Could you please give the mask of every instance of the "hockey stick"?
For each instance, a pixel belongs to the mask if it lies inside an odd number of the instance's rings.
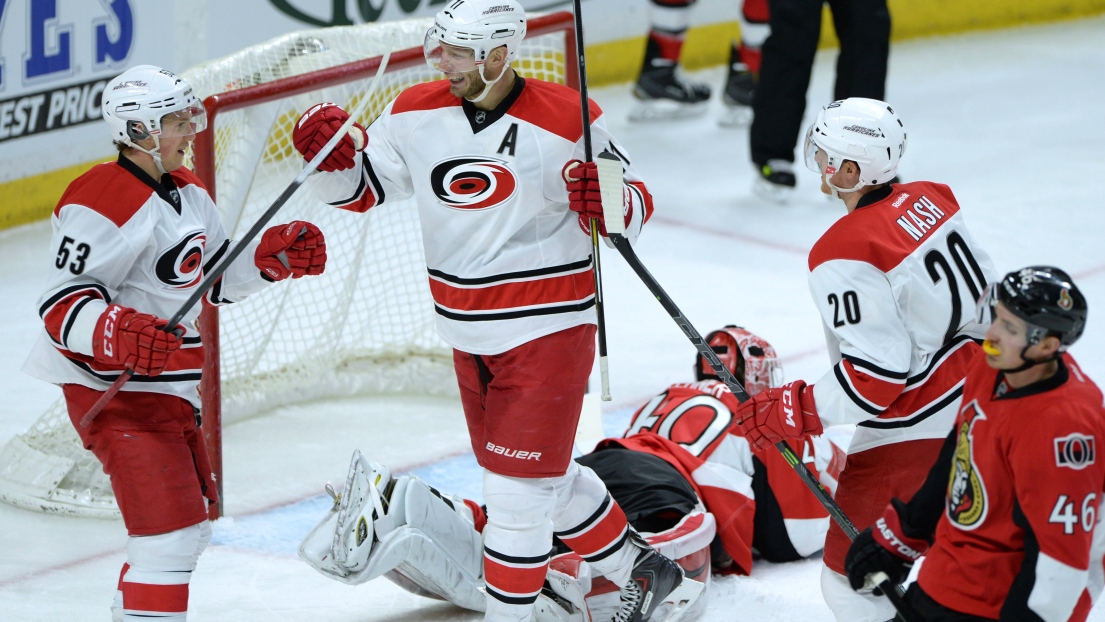
[[[601,389],[601,400],[611,401],[604,306],[603,302],[598,224],[597,218],[590,218],[590,225],[593,259],[594,257],[593,272],[595,284],[597,330]],[[584,139],[585,162],[593,161],[587,81],[581,5],[581,0],[574,0],[574,9],[576,48],[578,59],[583,139]]]
[[[174,332],[182,318],[221,277],[233,262],[259,233],[338,144],[355,122],[366,111],[379,84],[379,79],[386,68],[391,55],[390,47],[383,55],[377,72],[368,91],[340,128],[316,155],[308,162],[297,176],[233,247],[226,256],[204,279],[162,329],[168,333]],[[83,416],[80,421],[81,428],[87,428],[107,404],[134,374],[132,369],[127,368],[120,375]],[[281,261],[287,265],[284,258],[280,257]]]
[[[624,222],[621,210],[622,200],[621,181],[623,173],[621,163],[613,154],[601,153],[597,161],[604,216],[609,238],[622,256],[709,364],[717,376],[742,404],[751,398],[743,387],[722,363],[717,355],[641,262],[624,234]],[[805,466],[790,446],[783,440],[774,445],[806,485],[850,539],[854,541],[859,531],[828,492]],[[903,599],[904,593],[900,585],[892,584],[884,574],[879,586],[892,604],[906,622],[910,622],[917,619]]]

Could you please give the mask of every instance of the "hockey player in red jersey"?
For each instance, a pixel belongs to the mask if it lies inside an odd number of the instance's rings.
[[[438,13],[425,38],[425,60],[447,79],[409,87],[387,106],[369,129],[355,126],[311,182],[319,197],[337,207],[362,212],[393,199],[413,197],[417,203],[438,331],[454,349],[454,363],[473,449],[484,474],[488,521],[484,534],[487,620],[528,620],[543,584],[554,534],[621,588],[625,620],[662,620],[678,611],[677,599],[697,586],[683,581],[680,569],[637,537],[595,473],[571,461],[572,442],[595,350],[595,295],[588,218],[602,219],[595,163],[580,163],[585,151],[578,93],[562,85],[519,77],[511,66],[527,30],[524,11],[515,0],[452,0]],[[608,133],[602,111],[591,102],[593,150],[614,152],[624,163],[623,210],[628,238],[635,240],[652,209],[651,197],[622,149]],[[318,104],[305,112],[295,126],[294,143],[308,159],[331,137],[348,115],[334,104]]]
[[[921,484],[957,414],[968,364],[983,334],[971,310],[994,272],[989,258],[972,237],[949,187],[931,182],[891,183],[906,147],[906,128],[890,106],[877,100],[853,98],[831,103],[822,110],[806,134],[806,165],[822,176],[822,191],[840,199],[848,211],[816,242],[809,255],[809,286],[824,323],[832,368],[812,386],[800,380],[763,393],[739,407],[737,421],[753,445],[764,448],[782,439],[820,433],[823,425],[857,424],[835,500],[859,529],[872,525],[892,496],[906,497]],[[826,538],[821,591],[838,620],[882,622],[895,615],[886,599],[853,593],[844,574],[844,558],[850,539],[833,523]]]
[[[1102,588],[1102,557],[1105,552],[1105,530],[1101,526],[1101,505],[1105,482],[1105,462],[1096,458],[1096,439],[1105,437],[1105,410],[1102,392],[1066,351],[1083,333],[1087,312],[1086,300],[1067,274],[1055,267],[1035,266],[1009,273],[989,291],[979,310],[993,318],[981,352],[972,360],[958,417],[925,481],[906,503],[895,497],[874,526],[861,533],[847,553],[848,576],[854,589],[870,589],[869,576],[882,571],[897,582],[907,575],[913,562],[925,556],[917,578],[905,595],[920,621],[1015,620],[1084,621]]]
[[[227,236],[204,184],[182,164],[188,147],[207,123],[204,109],[188,83],[165,69],[144,65],[133,67],[106,84],[101,109],[120,154],[116,162],[97,165],[69,185],[53,213],[51,249],[56,254],[53,272],[38,305],[44,328],[23,369],[29,374],[61,386],[69,413],[84,445],[103,463],[130,538],[112,609],[114,621],[185,620],[190,576],[212,533],[206,507],[218,497],[200,426],[198,386],[205,351],[196,323],[200,308],[189,309],[174,333],[162,329],[233,243]],[[203,300],[216,306],[239,300],[273,281],[322,273],[326,258],[323,234],[313,225],[299,221],[271,228],[229,267]],[[126,367],[135,374],[86,429],[78,422]]]
[[[732,421],[737,401],[700,357],[694,366],[697,382],[674,384],[636,412],[623,438],[606,438],[594,451],[575,459],[599,475],[630,521],[661,552],[681,564],[689,576],[708,583],[709,572],[750,574],[755,550],[765,561],[782,562],[797,560],[822,550],[829,515],[777,452],[753,451]],[[433,491],[410,476],[392,477],[385,467],[354,459],[354,469],[339,504],[305,539],[299,554],[325,576],[355,585],[383,575],[414,593],[433,595],[472,608],[480,578],[479,534],[487,521],[477,503]],[[538,620],[604,620],[617,608],[617,599],[610,603],[611,584],[592,574],[580,557],[558,542],[547,576],[547,587],[535,606]],[[770,343],[742,328],[731,326],[707,334],[707,340],[726,366],[752,395],[782,383],[782,368]],[[831,491],[844,454],[823,437],[791,442]],[[362,480],[377,482],[382,512],[377,510]],[[370,526],[371,538],[355,538],[362,515]],[[344,554],[343,564],[333,561]]]

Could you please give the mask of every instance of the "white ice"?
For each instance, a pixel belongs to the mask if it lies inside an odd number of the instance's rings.
[[[1105,18],[1035,27],[906,42],[892,48],[887,95],[907,125],[910,145],[900,172],[905,180],[934,180],[951,185],[977,238],[991,252],[1000,273],[1034,263],[1052,263],[1071,271],[1095,310],[1105,303],[1105,252],[1102,241],[1105,147]],[[225,480],[228,517],[217,522],[215,541],[202,558],[192,583],[192,621],[359,621],[478,620],[480,616],[405,593],[385,580],[353,588],[322,578],[293,555],[297,542],[329,505],[320,495],[325,481],[341,482],[353,447],[399,470],[415,470],[439,488],[479,497],[479,480],[457,403],[445,398],[347,399],[285,408],[226,428]],[[708,117],[638,126],[624,121],[632,99],[624,85],[591,90],[655,194],[657,213],[639,243],[639,256],[701,332],[730,322],[745,325],[769,339],[783,357],[788,379],[816,380],[828,368],[822,330],[806,286],[806,253],[815,240],[844,210],[818,194],[816,174],[800,168],[798,193],[791,205],[782,208],[753,199],[746,129],[720,129],[715,122],[721,104],[714,98]],[[0,504],[0,620],[109,620],[108,607],[125,553],[122,522],[46,516]],[[607,432],[616,432],[633,408],[672,382],[688,379],[694,352],[686,338],[612,250],[603,261],[614,400],[604,408]],[[46,222],[0,233],[0,310],[0,392],[5,404],[0,422],[0,444],[28,428],[59,391],[17,371],[39,328],[35,302],[52,259]],[[752,577],[720,577],[704,620],[831,620],[818,589],[819,558],[785,565],[757,564]],[[1105,382],[1105,324],[1096,311],[1074,353],[1090,376]],[[806,117],[830,100],[834,53],[818,56]],[[721,88],[721,68],[692,75]],[[1090,619],[1105,620],[1100,606]]]

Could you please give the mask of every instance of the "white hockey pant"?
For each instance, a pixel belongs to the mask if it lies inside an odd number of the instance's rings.
[[[821,576],[821,586],[824,599],[838,622],[885,622],[893,619],[897,613],[886,597],[858,593],[852,590],[847,577],[838,573],[823,565]]]
[[[129,537],[127,545],[127,561],[123,566],[112,609],[112,622],[185,622],[187,614],[189,581],[201,554],[211,539],[212,531],[210,522],[205,520],[199,524],[159,535]]]

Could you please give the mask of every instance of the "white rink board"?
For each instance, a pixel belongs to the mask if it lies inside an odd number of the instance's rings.
[[[1074,274],[1094,310],[1105,308],[1105,254],[1100,239],[1105,230],[1102,111],[1105,20],[1096,19],[1027,29],[912,42],[893,47],[887,95],[908,126],[910,143],[901,173],[905,179],[930,179],[951,185],[978,240],[987,247],[1001,273],[1031,263],[1055,263]],[[201,559],[192,588],[192,622],[478,620],[480,616],[407,594],[384,580],[353,588],[322,578],[287,551],[326,508],[317,496],[326,480],[341,482],[353,447],[396,467],[414,468],[434,486],[477,496],[479,477],[469,452],[459,405],[446,398],[389,398],[343,400],[293,407],[226,428],[228,519],[217,523],[215,542]],[[827,368],[822,332],[805,283],[805,252],[843,209],[816,194],[816,175],[801,168],[796,202],[782,209],[751,198],[746,130],[720,130],[711,117],[666,124],[632,126],[623,119],[632,101],[624,85],[591,91],[656,196],[657,214],[638,246],[640,257],[702,333],[729,321],[740,323],[768,338],[782,355],[788,379],[816,380]],[[125,535],[120,522],[45,516],[0,504],[0,607],[4,620],[105,620],[122,560]],[[605,405],[608,432],[624,420],[630,410],[671,382],[688,379],[695,352],[685,338],[613,250],[605,252],[603,265],[614,401]],[[7,356],[0,363],[0,391],[5,404],[0,423],[0,444],[25,429],[57,395],[57,390],[17,372],[38,328],[35,301],[51,260],[47,226],[41,223],[0,234],[0,288],[8,303],[0,306],[0,341]],[[784,565],[758,564],[752,577],[719,579],[704,621],[730,622],[734,611],[749,620],[832,620],[818,593],[819,560]],[[1085,335],[1072,351],[1092,377],[1105,383],[1105,315],[1094,311]],[[809,100],[821,104],[831,94],[832,55],[819,58]],[[720,87],[720,69],[694,75]],[[1100,606],[1090,620],[1105,621]]]

